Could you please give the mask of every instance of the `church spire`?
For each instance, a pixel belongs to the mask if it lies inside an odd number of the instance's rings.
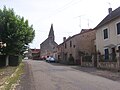
[[[53,24],[51,24],[51,27],[49,33],[48,38],[51,38],[54,42],[54,35]]]

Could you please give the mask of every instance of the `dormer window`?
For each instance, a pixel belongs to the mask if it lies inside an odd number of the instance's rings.
[[[120,35],[120,22],[118,23],[117,24],[117,35]]]
[[[107,28],[103,30],[104,35],[104,39],[108,39],[108,29]]]

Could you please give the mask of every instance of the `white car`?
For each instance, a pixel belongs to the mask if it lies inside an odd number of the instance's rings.
[[[45,60],[48,62],[55,62],[55,59],[53,57],[49,57]]]
[[[52,56],[49,61],[51,62],[55,62],[55,60]]]
[[[25,57],[24,60],[27,60],[28,58],[29,57]]]
[[[50,57],[47,57],[46,60],[46,62],[49,62],[50,61]]]

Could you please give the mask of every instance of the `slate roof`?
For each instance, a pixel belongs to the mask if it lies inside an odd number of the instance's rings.
[[[53,24],[51,24],[51,26],[48,37],[52,37],[50,36],[54,37],[54,35]]]
[[[117,18],[120,17],[120,7],[119,7],[113,11],[104,18],[94,29],[96,29],[104,25]]]
[[[63,44],[76,36],[89,32],[95,30],[93,29],[82,29],[81,32],[72,36],[70,36],[62,43],[57,46],[59,46]]]

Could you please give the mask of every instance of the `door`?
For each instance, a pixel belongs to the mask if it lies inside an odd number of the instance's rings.
[[[106,49],[104,49],[105,54],[105,58],[103,59],[108,60],[109,60],[109,51],[107,47]]]

